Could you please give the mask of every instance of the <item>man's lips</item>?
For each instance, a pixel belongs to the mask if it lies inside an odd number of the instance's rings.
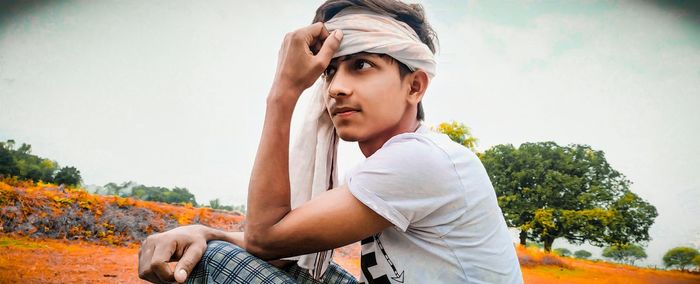
[[[344,107],[342,108],[338,108],[333,111],[333,116],[342,116],[342,117],[351,115],[360,111],[357,109]]]

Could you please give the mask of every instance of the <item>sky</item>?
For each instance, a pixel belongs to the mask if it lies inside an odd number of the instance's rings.
[[[109,182],[135,181],[144,185],[188,188],[201,204],[218,197],[225,204],[245,204],[248,180],[261,132],[265,101],[275,70],[277,53],[284,34],[309,24],[320,1],[7,1],[0,4],[0,139],[32,144],[33,153],[79,169],[85,184],[103,185]],[[700,170],[700,61],[700,21],[698,5],[692,7],[650,1],[434,1],[421,1],[439,38],[438,71],[424,98],[427,125],[453,120],[467,124],[478,139],[480,152],[498,144],[551,141],[561,144],[585,144],[604,151],[610,164],[634,182],[630,189],[654,205],[659,211],[643,265],[660,265],[663,252],[678,245],[700,246],[700,218],[700,181],[696,175]],[[354,143],[341,143],[339,162],[340,175],[364,158]],[[293,119],[293,134],[298,127],[305,105],[305,94]],[[572,247],[559,239],[553,246]]]

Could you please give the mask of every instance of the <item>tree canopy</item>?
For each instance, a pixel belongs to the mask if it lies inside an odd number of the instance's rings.
[[[215,198],[217,199],[210,200],[209,203],[209,207],[213,209],[225,210],[230,211],[237,211],[244,214],[246,213],[246,208],[245,204],[232,206],[233,205],[225,205],[221,204],[221,202],[219,198]]]
[[[700,254],[697,249],[689,247],[677,247],[669,250],[662,258],[664,263],[666,267],[677,267],[682,270],[685,270],[689,266],[693,266],[693,260]]]
[[[19,169],[13,155],[12,154],[11,150],[4,147],[0,147],[0,175],[15,176],[19,175]]]
[[[557,248],[553,250],[557,255],[564,256],[569,256],[571,255],[571,251],[569,249],[565,248]]]
[[[635,260],[643,259],[647,257],[645,250],[641,246],[632,244],[626,244],[624,245],[617,245],[605,248],[602,253],[602,257],[610,258],[616,261],[630,264],[634,264]]]
[[[587,259],[591,257],[592,255],[589,251],[583,250],[576,250],[578,251],[574,252],[574,257],[582,259]]]
[[[649,229],[657,215],[656,208],[629,190],[630,181],[607,162],[603,151],[597,151],[586,145],[576,145],[561,146],[553,142],[540,142],[536,143],[524,143],[518,147],[508,144],[497,145],[485,151],[480,157],[492,182],[508,226],[520,229],[520,243],[524,245],[528,239],[543,242],[545,250],[549,251],[554,240],[562,237],[575,244],[586,242],[599,246],[608,245],[621,245],[649,241]]]
[[[71,185],[76,186],[80,184],[82,180],[79,170],[74,167],[62,167],[56,174],[53,180],[54,183],[59,184]]]
[[[59,164],[52,160],[40,157],[31,153],[32,149],[31,145],[23,143],[17,148],[14,140],[8,140],[4,142],[0,142],[0,175],[7,176],[16,176],[21,179],[28,180],[47,182],[70,185],[79,185],[81,180],[80,173],[75,167],[68,167],[60,168]],[[55,180],[57,175],[59,178],[58,182]]]
[[[187,188],[175,187],[171,189],[169,188],[157,186],[145,186],[132,181],[119,184],[113,183],[109,183],[102,187],[96,190],[96,194],[109,195],[114,195],[122,197],[130,197],[147,201],[152,201],[176,204],[181,204],[188,203],[197,206],[196,200],[193,194],[189,192]]]
[[[478,139],[472,136],[470,128],[463,124],[455,121],[449,123],[445,122],[441,123],[434,129],[445,134],[452,140],[468,148],[474,152],[477,152],[476,148]]]

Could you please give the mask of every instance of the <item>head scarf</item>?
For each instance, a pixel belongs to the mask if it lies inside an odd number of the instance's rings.
[[[343,38],[334,58],[361,52],[384,54],[388,55],[409,67],[413,71],[420,69],[426,72],[430,78],[434,77],[436,69],[436,61],[429,47],[422,42],[414,30],[406,24],[391,17],[356,7],[351,7],[342,10],[324,25],[329,32],[339,29],[343,31]],[[291,206],[295,208],[325,191],[338,186],[336,161],[338,137],[324,103],[324,95],[329,89],[324,80],[318,80],[314,94],[299,134],[290,151]],[[332,259],[332,250],[289,258],[296,260],[299,266],[308,270],[315,279],[320,279]]]

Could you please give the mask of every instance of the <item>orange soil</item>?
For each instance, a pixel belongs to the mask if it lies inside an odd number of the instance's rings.
[[[598,284],[629,283],[700,283],[700,274],[694,274],[677,271],[666,271],[598,261],[576,259],[565,257],[560,257],[549,254],[545,254],[539,250],[518,246],[517,252],[522,264],[523,257],[527,256],[534,259],[535,265],[521,265],[523,276],[525,283],[594,283]],[[544,258],[554,259],[557,263],[553,265],[544,265],[541,263]]]
[[[97,245],[81,241],[49,240],[38,240],[20,236],[0,234],[0,283],[118,283],[137,283],[142,282],[137,275],[137,262],[138,246],[125,247]],[[556,257],[560,262],[554,265],[544,265],[537,263],[545,257],[551,257],[530,249],[518,248],[518,254],[532,256],[536,264],[522,267],[525,283],[594,283],[598,284],[611,283],[700,283],[700,275],[673,271],[662,271],[615,264]],[[334,254],[335,261],[355,275],[359,276],[359,245],[355,244],[337,250]]]
[[[99,245],[83,241],[54,240],[50,239],[39,240],[21,236],[0,233],[0,283],[149,283],[139,279],[137,270],[138,256],[138,245],[132,245],[128,247]],[[347,247],[338,249],[334,254],[334,260],[359,278],[359,258],[347,256],[353,253],[359,254],[359,245],[352,245]]]
[[[97,245],[81,241],[45,240],[37,240],[21,237],[0,234],[0,283],[75,283],[79,282],[88,283],[106,282],[119,283],[136,283],[140,281],[136,271],[138,249],[135,245],[130,247],[108,246]]]

